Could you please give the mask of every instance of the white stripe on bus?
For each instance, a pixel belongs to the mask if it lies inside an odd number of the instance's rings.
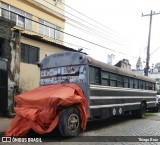
[[[135,103],[130,103],[116,104],[103,105],[99,105],[89,106],[90,109],[105,108],[115,107],[126,106],[139,105],[141,104],[141,102],[137,102]],[[149,101],[151,102],[146,102],[149,103],[156,103],[156,101]]]
[[[90,85],[90,89],[93,90],[108,90],[119,91],[123,91],[136,92],[143,92],[152,93],[156,93],[156,91],[152,90],[145,90],[141,89],[127,88],[118,87],[106,86],[94,85]]]
[[[151,96],[125,96],[127,97],[123,96],[124,97],[120,96],[91,96],[90,98],[91,100],[95,100],[108,99],[132,99],[145,98],[151,98],[156,99],[156,95],[155,97]]]

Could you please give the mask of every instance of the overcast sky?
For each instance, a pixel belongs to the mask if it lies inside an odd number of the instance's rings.
[[[95,58],[100,61],[107,62],[107,54],[114,54],[115,58],[114,63],[115,63],[124,58],[128,59],[134,69],[137,61],[137,57],[141,56],[144,61],[146,58],[146,49],[148,42],[149,20],[150,16],[142,17],[142,13],[149,14],[151,10],[155,11],[156,13],[160,12],[160,0],[97,0],[80,0],[82,1],[76,0],[65,0],[65,3],[71,7],[84,14],[103,25],[100,25],[81,15],[72,10],[67,7],[65,8],[66,12],[73,14],[71,15],[67,13],[66,14],[67,17],[73,19],[71,20],[67,19],[65,27],[65,31],[76,36],[97,44],[98,45],[94,45],[78,39],[65,35],[65,41],[70,43],[75,44],[83,48],[85,47],[84,52],[86,52],[91,56]],[[158,15],[154,15],[152,21],[151,45],[150,47],[151,59],[151,63],[156,64],[154,63],[160,62],[160,48],[153,54],[152,54],[156,49],[160,47],[160,14]],[[72,21],[75,20],[81,23],[81,26]],[[117,53],[117,51],[126,54],[126,55],[120,54],[122,53]],[[80,30],[76,28],[76,27],[82,28]],[[107,48],[111,49],[116,51],[108,50]],[[85,24],[85,28],[81,27]],[[87,20],[87,23],[83,22]],[[77,16],[73,17],[72,15]],[[81,20],[77,19],[80,18]],[[76,48],[75,46],[72,47]]]

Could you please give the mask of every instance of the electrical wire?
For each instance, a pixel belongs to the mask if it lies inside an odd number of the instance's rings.
[[[67,7],[78,13],[83,16],[94,22],[103,27],[111,31],[117,35],[118,37],[117,32],[115,32],[110,28],[102,24],[97,21],[82,13],[77,10],[66,4],[61,1],[58,1]],[[62,10],[62,9],[61,8],[61,10]]]
[[[93,31],[97,32],[96,33],[98,32],[98,34],[100,32],[100,33],[114,39],[114,40],[119,38],[114,38],[106,34],[107,33],[108,33],[113,35],[113,34],[107,31],[108,32],[105,31],[105,30],[98,27],[88,22],[87,22],[84,20],[66,11],[65,11],[62,9],[49,2],[45,0],[44,0],[45,2],[63,11],[67,13],[80,20],[92,26],[93,27],[96,29],[92,29],[94,28],[89,27],[86,25],[75,20],[60,13],[58,14],[60,14],[67,19],[77,24],[79,24],[80,27],[83,27],[81,26],[88,28],[86,29],[91,29],[91,31]],[[97,28],[101,30],[101,32],[100,31],[99,32],[97,31],[98,30],[95,31]],[[120,44],[118,41],[117,44],[119,43]],[[104,32],[105,32],[106,32],[105,34]],[[126,41],[125,42],[126,44]]]
[[[89,41],[85,39],[75,36],[69,33],[67,33],[58,29],[55,28],[41,23],[36,21],[36,20],[31,19],[22,15],[12,11],[8,10],[4,8],[0,7],[0,8],[4,10],[12,13],[22,17],[36,23],[47,27],[55,30],[65,34],[72,37],[83,41],[88,43],[99,47],[102,48],[115,52],[121,54],[135,58],[139,58],[137,57],[123,53],[124,52],[117,51],[113,49],[109,48],[99,44],[95,43],[91,41]]]
[[[155,51],[150,54],[150,56],[154,54],[159,48],[160,50],[160,47],[158,47]]]

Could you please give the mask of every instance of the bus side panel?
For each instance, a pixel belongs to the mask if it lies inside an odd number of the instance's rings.
[[[145,101],[147,105],[147,109],[148,108],[155,105],[155,95],[154,91],[135,90],[134,90],[130,88],[124,88],[108,87],[110,86],[104,87],[106,86],[91,85],[90,90],[90,102],[91,116],[93,116],[95,118],[104,118],[109,117],[113,115],[120,115],[127,111],[135,110],[139,109],[142,101]]]

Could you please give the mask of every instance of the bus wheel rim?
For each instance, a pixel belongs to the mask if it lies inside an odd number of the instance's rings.
[[[68,126],[69,130],[72,130],[73,131],[78,129],[79,125],[79,118],[77,114],[71,114],[68,119]]]

